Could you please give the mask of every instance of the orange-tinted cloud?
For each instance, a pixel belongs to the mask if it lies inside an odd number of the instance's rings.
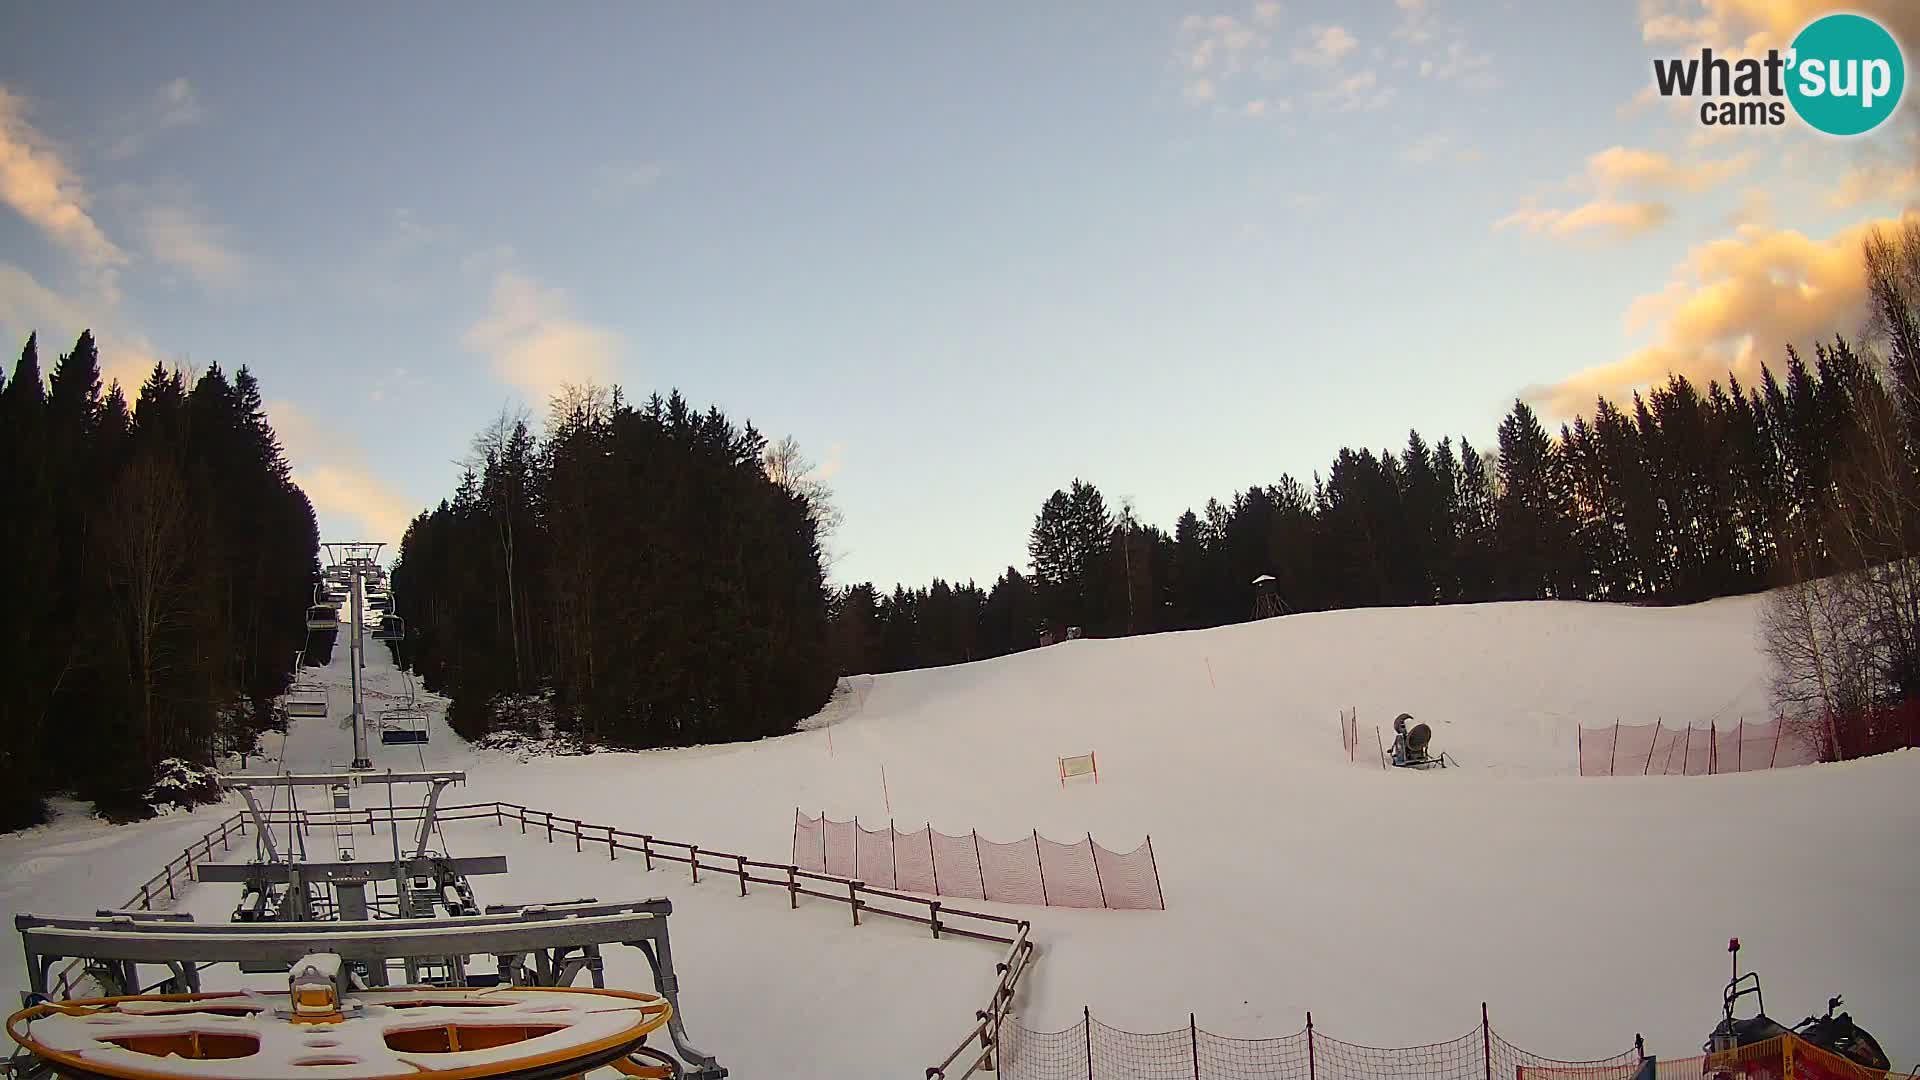
[[[1523,395],[1557,418],[1590,411],[1597,395],[1617,399],[1678,372],[1702,385],[1735,372],[1745,385],[1755,385],[1762,362],[1778,366],[1788,343],[1804,347],[1838,333],[1857,336],[1865,323],[1865,278],[1862,244],[1871,227],[1897,228],[1899,219],[1885,218],[1859,223],[1821,241],[1796,231],[1747,224],[1732,236],[1693,248],[1662,289],[1635,300],[1624,317],[1629,332],[1652,327],[1655,341],[1618,359],[1586,369],[1557,383],[1526,388]]]
[[[117,297],[116,272],[129,261],[124,251],[110,240],[89,212],[91,197],[79,177],[70,169],[55,146],[27,120],[24,100],[0,87],[0,199],[97,274],[104,292]]]
[[[613,382],[622,345],[618,335],[573,316],[568,298],[560,290],[547,288],[513,270],[502,270],[496,275],[489,313],[469,330],[464,340],[470,349],[489,356],[494,376],[528,393],[542,409],[554,393],[567,385]]]
[[[379,541],[396,546],[419,507],[397,492],[369,465],[361,449],[341,433],[329,430],[289,401],[268,402],[266,411],[292,466],[293,478],[312,502],[324,529],[351,526],[353,539]]]

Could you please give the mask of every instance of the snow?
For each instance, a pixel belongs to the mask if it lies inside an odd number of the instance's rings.
[[[1528,603],[1298,615],[1206,631],[1115,640],[1076,640],[989,662],[850,680],[803,732],[757,743],[582,757],[476,750],[449,733],[434,700],[430,746],[372,746],[376,769],[463,768],[469,781],[446,802],[503,800],[757,858],[787,859],[795,810],[993,836],[1084,836],[1125,851],[1151,833],[1168,911],[971,907],[1030,917],[1041,951],[1016,1008],[1021,1022],[1048,1031],[1073,1024],[1085,1004],[1105,1023],[1144,1032],[1183,1026],[1190,1010],[1206,1030],[1245,1037],[1298,1031],[1307,1009],[1329,1037],[1398,1046],[1452,1037],[1476,1025],[1482,1000],[1505,1039],[1540,1054],[1581,1059],[1620,1051],[1639,1031],[1662,1057],[1694,1055],[1717,1018],[1731,935],[1763,977],[1774,1017],[1795,1023],[1837,992],[1901,1065],[1920,1059],[1920,939],[1909,930],[1919,903],[1920,751],[1837,765],[1707,777],[1578,777],[1576,727],[1622,723],[1721,724],[1768,717],[1755,597],[1671,609]],[[815,1075],[915,1075],[958,1043],[991,986],[998,946],[931,939],[914,926],[874,918],[852,928],[844,906],[806,899],[795,912],[775,888],[737,897],[735,882],[586,853],[486,821],[448,826],[453,854],[507,854],[512,874],[475,880],[483,903],[668,895],[690,1039],[744,1076],[805,1065]],[[69,819],[0,840],[0,909],[71,913],[114,904],[236,804],[117,829]],[[1463,768],[1414,773],[1352,767],[1341,748],[1339,710],[1358,708],[1362,749],[1398,712],[1411,712]],[[335,721],[301,721],[248,771],[337,769],[349,750]],[[1058,757],[1092,750],[1100,759],[1100,782],[1059,786]],[[225,919],[236,890],[193,888],[184,905],[203,921]],[[644,963],[628,949],[608,949],[610,985],[647,988]],[[371,689],[400,694],[404,682],[375,648],[367,674]],[[324,679],[346,685],[344,648]]]

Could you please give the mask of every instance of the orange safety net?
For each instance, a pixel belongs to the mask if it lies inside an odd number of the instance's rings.
[[[907,892],[1017,904],[1120,909],[1163,909],[1164,904],[1150,838],[1131,852],[1114,852],[1099,845],[1090,837],[1065,844],[1034,833],[1011,844],[987,840],[974,833],[956,836],[932,830],[930,825],[906,833],[895,828],[869,829],[854,821],[838,821],[796,812],[792,858],[797,868]]]

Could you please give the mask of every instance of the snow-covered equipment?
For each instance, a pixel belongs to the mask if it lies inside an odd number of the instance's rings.
[[[1854,1023],[1849,1013],[1834,1013],[1844,1003],[1838,995],[1829,999],[1825,1015],[1810,1016],[1791,1029],[1767,1016],[1757,971],[1741,975],[1738,968],[1739,939],[1733,938],[1728,947],[1733,957],[1733,976],[1723,991],[1723,1015],[1702,1048],[1708,1053],[1703,1073],[1710,1080],[1882,1080],[1890,1068],[1890,1060],[1871,1034]],[[1754,1012],[1750,1017],[1735,1016],[1743,998],[1752,996]]]
[[[727,1074],[714,1057],[690,1043],[684,1028],[668,933],[669,900],[590,902],[498,908],[460,918],[231,926],[112,913],[88,919],[17,916],[32,984],[28,1007],[8,1018],[6,1031],[27,1055],[15,1061],[15,1077],[81,1077],[108,1080],[286,1077],[325,1064],[327,1077],[497,1080],[573,1077],[607,1065],[628,1076],[717,1080]],[[601,948],[617,944],[639,948],[654,974],[655,993],[605,988]],[[244,970],[286,972],[285,991],[201,992],[200,972],[225,962]],[[82,958],[107,991],[101,999],[49,1000],[48,975],[63,959]],[[389,985],[396,959],[413,969],[450,961],[442,985]],[[678,1058],[644,1046],[647,1034],[665,1027]],[[140,995],[142,964],[166,971],[155,993]],[[476,955],[491,955],[491,965],[470,964]],[[592,987],[570,985],[586,972]]]
[[[1418,723],[1409,728],[1406,722],[1413,719],[1412,714],[1402,713],[1393,721],[1396,734],[1390,760],[1392,765],[1403,768],[1424,769],[1443,768],[1455,763],[1443,752],[1434,752],[1431,748],[1431,729],[1427,724]]]

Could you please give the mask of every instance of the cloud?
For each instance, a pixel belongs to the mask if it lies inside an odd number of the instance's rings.
[[[1338,25],[1310,27],[1308,31],[1309,42],[1307,46],[1295,48],[1292,55],[1297,62],[1317,67],[1330,67],[1356,48],[1358,41],[1350,32]]]
[[[1495,229],[1522,228],[1531,233],[1543,233],[1558,237],[1573,237],[1589,233],[1600,233],[1613,238],[1625,238],[1645,232],[1662,224],[1669,216],[1669,208],[1658,202],[1619,202],[1607,199],[1598,199],[1567,210],[1523,207],[1495,222]]]
[[[117,270],[129,262],[127,254],[111,241],[89,212],[90,195],[51,142],[28,122],[24,100],[0,87],[0,199],[80,261],[92,273],[104,294],[117,298]]]
[[[1887,138],[1870,140],[1861,146],[1853,164],[1828,196],[1828,205],[1838,209],[1847,209],[1864,203],[1884,201],[1903,205],[1906,209],[1920,208],[1920,110],[1904,109],[1902,129]]]
[[[351,523],[356,538],[398,544],[418,507],[391,487],[368,463],[365,455],[351,437],[330,429],[287,400],[269,402],[265,407],[269,420],[287,453],[295,481],[312,501],[324,533]]]
[[[1632,187],[1650,190],[1673,190],[1697,193],[1705,191],[1746,170],[1752,160],[1751,154],[1715,161],[1704,161],[1689,165],[1677,163],[1665,153],[1616,145],[1590,156],[1587,163],[1587,174],[1596,189],[1604,193]]]
[[[1415,164],[1430,164],[1444,160],[1465,163],[1480,160],[1481,154],[1476,149],[1459,145],[1456,137],[1450,134],[1439,132],[1427,134],[1401,150],[1398,155],[1401,160]]]
[[[1856,224],[1820,241],[1797,231],[1748,225],[1732,236],[1692,248],[1662,289],[1636,299],[1622,320],[1629,331],[1652,327],[1654,342],[1613,361],[1589,368],[1557,383],[1527,388],[1522,394],[1559,418],[1589,409],[1597,395],[1618,398],[1679,372],[1702,386],[1733,371],[1747,387],[1756,385],[1761,362],[1777,363],[1787,343],[1804,346],[1837,333],[1857,334],[1865,321],[1866,285],[1861,245],[1870,228],[1898,228],[1899,219],[1881,218]]]
[[[9,365],[28,334],[38,332],[43,374],[51,372],[53,361],[85,330],[93,329],[100,354],[103,387],[118,379],[131,399],[161,355],[146,337],[121,328],[112,306],[99,297],[76,297],[63,294],[42,284],[29,271],[12,264],[0,262],[0,331],[6,336],[0,340],[0,355]]]
[[[1494,223],[1495,230],[1518,227],[1532,233],[1564,238],[1598,234],[1621,240],[1644,233],[1664,224],[1671,216],[1671,207],[1655,196],[1678,192],[1702,193],[1747,170],[1753,155],[1691,163],[1678,162],[1665,153],[1616,145],[1589,156],[1583,172],[1568,179],[1564,187],[1590,195],[1589,200],[1570,209],[1540,208],[1537,196]]]
[[[623,202],[655,185],[664,173],[664,167],[656,163],[640,163],[602,167],[595,172],[594,195],[599,201],[611,203]]]
[[[622,344],[616,334],[574,317],[564,292],[544,287],[512,269],[502,270],[496,274],[489,312],[465,334],[466,347],[489,357],[494,376],[531,394],[542,407],[556,391],[569,384],[612,382]]]
[[[1370,111],[1383,108],[1390,104],[1396,94],[1393,86],[1381,86],[1375,71],[1368,69],[1340,79],[1329,87],[1314,94],[1312,99],[1317,103],[1331,106],[1341,111]]]
[[[1392,31],[1393,38],[1408,47],[1418,61],[1417,68],[1420,77],[1456,83],[1468,89],[1482,91],[1496,89],[1503,83],[1493,66],[1493,54],[1473,47],[1463,26],[1439,17],[1425,0],[1407,0],[1397,5],[1401,14]]]
[[[144,195],[134,195],[136,227],[147,255],[157,263],[184,271],[204,286],[219,289],[234,289],[245,285],[255,277],[256,269],[251,260],[233,251],[225,242],[226,229],[207,223],[181,191],[156,202],[147,202]]]
[[[106,157],[111,160],[123,160],[137,155],[155,135],[165,131],[199,123],[205,117],[193,87],[185,77],[179,77],[161,87],[121,122],[124,132],[107,147]]]
[[[1174,65],[1182,79],[1182,97],[1190,106],[1201,106],[1216,100],[1224,84],[1250,73],[1270,55],[1271,39],[1265,29],[1277,21],[1279,9],[1262,4],[1256,7],[1251,18],[1246,20],[1225,14],[1187,16],[1181,21],[1174,44]]]

